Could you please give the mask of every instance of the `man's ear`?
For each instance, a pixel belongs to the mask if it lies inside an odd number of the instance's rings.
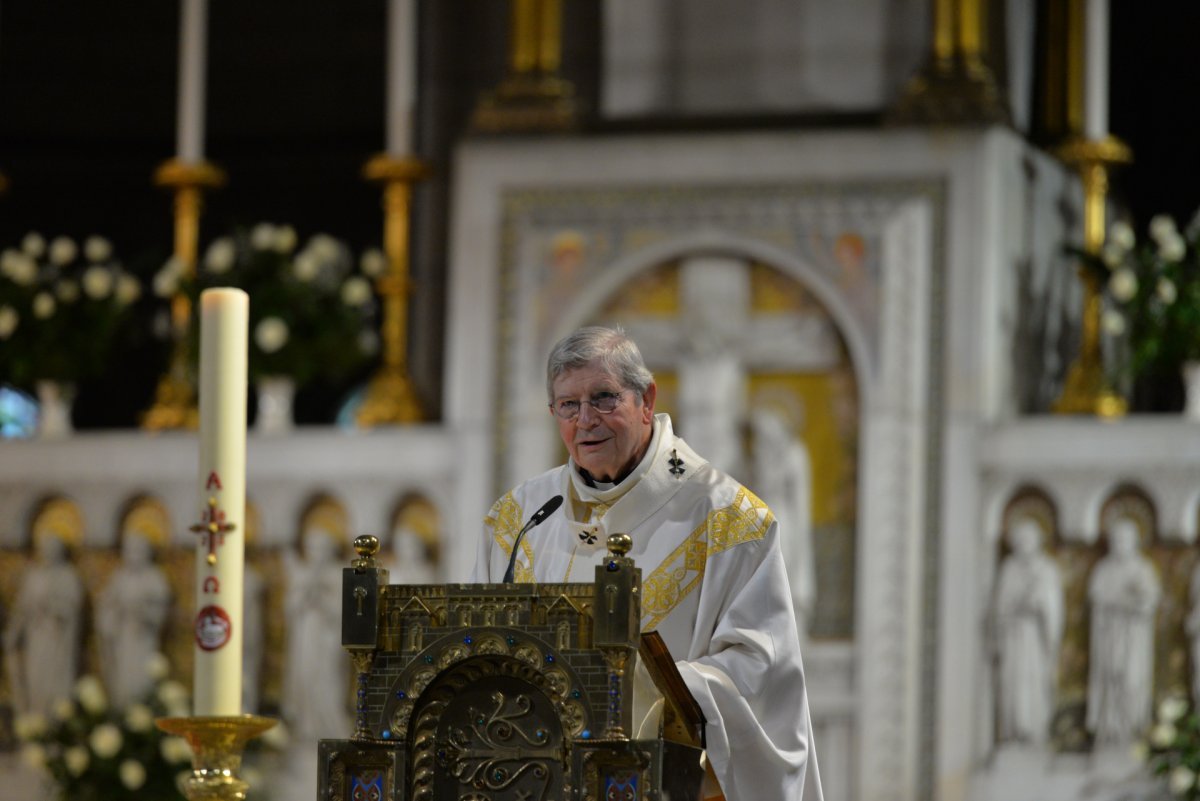
[[[644,422],[649,423],[653,420],[657,389],[656,383],[652,382],[642,396]]]

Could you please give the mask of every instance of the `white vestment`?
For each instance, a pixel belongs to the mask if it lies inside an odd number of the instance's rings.
[[[518,486],[496,502],[486,518],[472,581],[497,582],[503,579],[516,533],[540,506],[555,495],[563,495],[565,504],[522,538],[515,573],[516,581],[594,582],[594,567],[604,558],[608,533],[628,533],[634,542],[629,555],[642,572],[642,631],[657,630],[676,659],[681,675],[706,716],[706,753],[728,801],[768,799],[818,801],[822,798],[794,612],[774,516],[755,495],[711,466],[673,433],[669,416],[658,414],[648,454],[630,476],[610,490],[587,486],[571,461]]]

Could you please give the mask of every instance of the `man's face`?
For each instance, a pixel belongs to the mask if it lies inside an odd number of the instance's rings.
[[[555,416],[562,439],[574,461],[596,480],[610,482],[624,477],[636,467],[650,441],[656,388],[653,383],[641,396],[621,385],[617,379],[598,366],[590,365],[563,372],[553,383],[553,400],[555,404],[562,400],[580,401],[579,414],[573,420]],[[589,402],[605,393],[621,393],[616,408],[607,414],[598,413]]]

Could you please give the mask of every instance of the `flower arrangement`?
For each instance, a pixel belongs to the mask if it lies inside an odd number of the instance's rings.
[[[104,237],[90,236],[80,245],[70,238],[59,236],[48,242],[39,234],[33,231],[24,237],[19,247],[0,251],[0,380],[28,389],[40,380],[75,382],[104,372],[116,334],[131,306],[142,295],[141,283],[114,259],[112,246]]]
[[[1154,776],[1165,778],[1171,795],[1188,801],[1200,801],[1200,785],[1197,781],[1197,776],[1200,772],[1200,716],[1185,697],[1173,695],[1160,702],[1156,714],[1156,720],[1150,731],[1145,750],[1148,764]]]
[[[301,385],[316,377],[338,379],[360,366],[377,351],[376,303],[371,281],[382,272],[382,259],[368,253],[356,269],[347,246],[327,234],[315,234],[299,251],[296,232],[292,227],[263,223],[215,240],[208,247],[193,279],[186,278],[182,263],[170,259],[154,278],[154,292],[165,299],[182,289],[196,297],[205,287],[232,286],[245,290],[250,295],[250,336],[249,369],[252,380],[272,376],[289,376]]]
[[[1119,344],[1118,372],[1128,377],[1157,376],[1177,377],[1186,362],[1200,359],[1200,214],[1181,234],[1171,216],[1159,215],[1150,220],[1148,241],[1139,243],[1132,228],[1124,222],[1114,222],[1100,254],[1085,258],[1085,262],[1100,282],[1104,307],[1101,320],[1102,330]]]
[[[190,715],[188,692],[179,682],[168,679],[168,659],[160,653],[153,658],[150,668],[157,684],[144,700],[119,711],[110,707],[102,682],[94,675],[84,675],[76,684],[71,697],[58,700],[48,718],[39,714],[27,714],[14,720],[14,729],[22,744],[22,757],[27,764],[48,774],[63,801],[109,801],[178,797],[176,778],[189,764],[192,750],[182,738],[165,735],[154,724],[155,717]]]

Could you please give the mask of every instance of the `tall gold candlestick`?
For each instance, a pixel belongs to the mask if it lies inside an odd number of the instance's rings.
[[[187,336],[191,313],[191,302],[184,293],[180,292],[171,300],[171,311],[173,347],[168,371],[159,380],[153,405],[143,416],[142,427],[151,430],[162,430],[186,428],[194,429],[198,424],[196,384],[192,369]],[[188,275],[194,275],[198,258],[199,222],[203,207],[203,190],[221,187],[225,182],[225,174],[209,162],[188,163],[173,159],[161,164],[154,176],[155,185],[174,190],[174,257],[185,266]]]
[[[1080,353],[1068,371],[1061,396],[1054,405],[1054,410],[1060,413],[1093,414],[1108,417],[1122,416],[1126,410],[1126,401],[1114,392],[1105,375],[1100,340],[1100,322],[1103,311],[1099,280],[1094,274],[1081,266],[1079,272],[1084,288]],[[1094,256],[1099,254],[1105,239],[1105,219],[1109,172],[1113,167],[1131,162],[1131,155],[1127,146],[1112,136],[1096,141],[1081,139],[1073,140],[1059,150],[1062,160],[1079,170],[1084,188],[1084,250]]]
[[[382,331],[382,365],[369,382],[366,395],[357,415],[357,422],[363,426],[415,423],[422,419],[422,410],[413,388],[407,366],[407,337],[408,301],[411,290],[409,275],[410,212],[412,184],[428,175],[426,164],[414,158],[385,155],[374,157],[364,168],[365,178],[383,184],[384,230],[384,248],[388,262],[388,271],[377,280],[377,289],[383,300]]]

